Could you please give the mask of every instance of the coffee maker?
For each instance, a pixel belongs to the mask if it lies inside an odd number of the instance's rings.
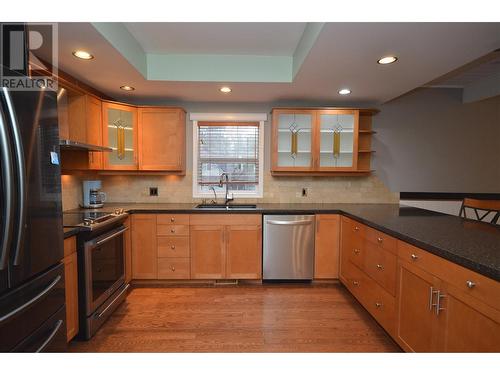
[[[87,180],[83,182],[83,203],[82,208],[91,208],[93,209],[98,208],[102,208],[103,204],[106,199],[106,194],[101,191],[102,185],[101,180]]]

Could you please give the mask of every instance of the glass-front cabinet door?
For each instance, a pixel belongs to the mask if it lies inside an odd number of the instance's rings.
[[[319,164],[318,166],[320,170],[350,170],[356,168],[357,154],[358,112],[347,110],[325,110],[318,113],[319,151]]]
[[[314,164],[313,148],[315,115],[313,111],[302,110],[280,110],[273,111],[273,153],[272,157],[273,169],[277,171],[307,171],[311,170]]]
[[[137,108],[130,106],[117,104],[113,103],[103,102],[103,142],[105,146],[112,148],[113,151],[104,154],[104,165],[105,169],[127,170],[138,168],[137,157]]]

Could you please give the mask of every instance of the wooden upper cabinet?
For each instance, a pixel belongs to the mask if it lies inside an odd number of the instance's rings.
[[[336,279],[339,275],[340,234],[340,215],[316,215],[315,253],[314,278],[317,279]]]
[[[232,225],[226,227],[226,278],[231,279],[260,279],[262,274],[262,231],[260,225]]]
[[[87,132],[87,143],[94,145],[102,146],[103,142],[102,137],[102,102],[97,98],[86,94]],[[103,165],[103,152],[89,152],[89,169],[102,169]]]
[[[102,137],[104,146],[111,147],[113,151],[104,153],[103,158],[103,165],[104,169],[113,170],[138,170],[137,149],[137,107],[108,102],[102,102]]]
[[[138,136],[139,170],[169,171],[183,171],[185,167],[185,110],[178,108],[143,107],[138,109]]]
[[[315,135],[316,113],[311,110],[287,109],[281,109],[272,111],[272,171],[281,172],[289,171],[304,172],[312,172],[316,162],[314,149],[316,148]]]
[[[272,111],[272,141],[271,172],[276,175],[289,175],[293,174],[306,175],[333,175],[337,174],[354,175],[366,174],[370,172],[371,141],[371,116],[376,112],[372,110],[319,108],[315,109],[285,108],[279,108]],[[363,134],[362,142],[364,148],[360,147],[359,134]],[[364,119],[360,123],[360,115]]]
[[[131,243],[132,251],[132,279],[157,279],[157,221],[157,216],[153,214],[134,214],[131,219],[132,227]]]

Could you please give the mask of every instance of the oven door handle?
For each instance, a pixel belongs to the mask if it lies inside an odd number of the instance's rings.
[[[120,235],[128,230],[128,227],[126,227],[122,229],[113,233],[106,237],[100,240],[95,243],[95,246],[99,246],[108,241]]]
[[[129,289],[130,285],[131,284],[127,284],[123,290],[113,299],[103,311],[98,314],[97,318],[101,318],[122,295]]]

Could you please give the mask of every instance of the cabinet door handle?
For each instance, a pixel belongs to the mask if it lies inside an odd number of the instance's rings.
[[[171,271],[174,272],[175,272],[175,267],[174,266],[170,266]]]
[[[383,242],[383,238],[379,237],[378,236],[377,240],[380,244],[381,243]]]
[[[418,259],[418,256],[415,254],[411,254],[411,259],[415,261],[416,260]]]
[[[175,250],[175,245],[171,245],[171,249],[174,250]]]
[[[358,249],[354,249],[354,252],[357,256],[360,252],[360,250]]]
[[[175,222],[175,218],[173,217],[171,217],[170,221],[173,222]]]
[[[171,233],[175,233],[175,229],[173,227],[171,230]]]
[[[381,264],[377,264],[376,266],[378,270],[383,270],[383,266]]]
[[[440,311],[445,310],[445,308],[441,307],[441,298],[443,298],[447,296],[443,294],[438,290],[437,293],[437,301],[435,305],[436,309],[436,315],[439,316]]]
[[[357,226],[355,226],[354,229],[355,231],[359,231],[359,227]]]
[[[353,281],[353,285],[355,286],[359,286],[359,282],[357,281]]]
[[[378,309],[379,308],[383,306],[383,304],[379,302],[376,302],[375,305]]]
[[[429,300],[429,310],[432,311],[433,307],[434,307],[438,304],[433,303],[433,298],[434,294],[438,294],[440,292],[435,290],[434,289],[431,285],[430,289]]]
[[[474,288],[476,285],[476,283],[470,280],[467,280],[466,282],[466,286],[470,289]]]

